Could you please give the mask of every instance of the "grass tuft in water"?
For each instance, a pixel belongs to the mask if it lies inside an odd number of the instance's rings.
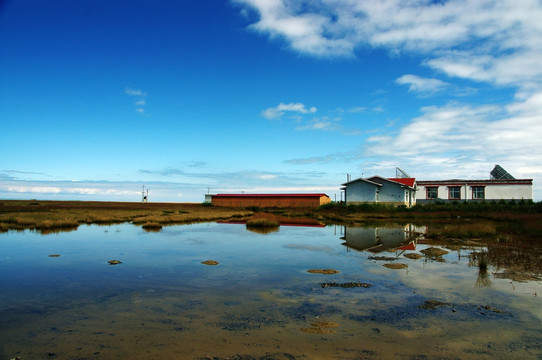
[[[247,221],[246,224],[247,228],[277,228],[281,225],[280,224],[277,220],[271,219],[260,218],[258,219],[252,219]]]

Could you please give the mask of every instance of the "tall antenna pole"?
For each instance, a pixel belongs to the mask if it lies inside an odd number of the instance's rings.
[[[148,195],[149,189],[146,190],[146,194],[145,191],[145,185],[143,185],[142,192],[142,203],[144,203],[148,202]]]

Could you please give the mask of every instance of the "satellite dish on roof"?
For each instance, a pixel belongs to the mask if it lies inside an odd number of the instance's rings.
[[[397,167],[396,168],[396,178],[410,178],[410,177],[406,172],[401,169]]]
[[[490,179],[493,180],[511,180],[515,179],[515,178],[499,165],[495,165],[494,169],[490,172]]]

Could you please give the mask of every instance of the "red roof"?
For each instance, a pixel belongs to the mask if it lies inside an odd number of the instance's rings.
[[[415,178],[388,178],[388,180],[390,180],[406,185],[410,187],[414,187],[415,182],[416,182]]]
[[[329,197],[324,193],[317,193],[313,194],[218,194],[212,196],[214,197],[320,197],[324,196]]]

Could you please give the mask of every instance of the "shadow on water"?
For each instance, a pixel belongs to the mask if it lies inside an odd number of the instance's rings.
[[[513,358],[536,359],[542,352],[542,306],[540,296],[541,248],[509,240],[483,241],[475,238],[451,239],[427,238],[427,226],[407,224],[378,227],[320,226],[281,226],[279,231],[259,233],[248,230],[244,224],[207,224],[164,227],[158,232],[148,232],[133,225],[113,225],[109,227],[82,226],[75,232],[44,235],[31,232],[11,232],[0,235],[0,274],[0,291],[8,296],[0,297],[0,355],[4,358],[99,359],[122,358],[140,359],[161,358],[200,359],[356,359],[453,358],[472,359]],[[115,267],[107,264],[112,258],[120,261]],[[213,259],[213,266],[204,265],[207,259]]]

